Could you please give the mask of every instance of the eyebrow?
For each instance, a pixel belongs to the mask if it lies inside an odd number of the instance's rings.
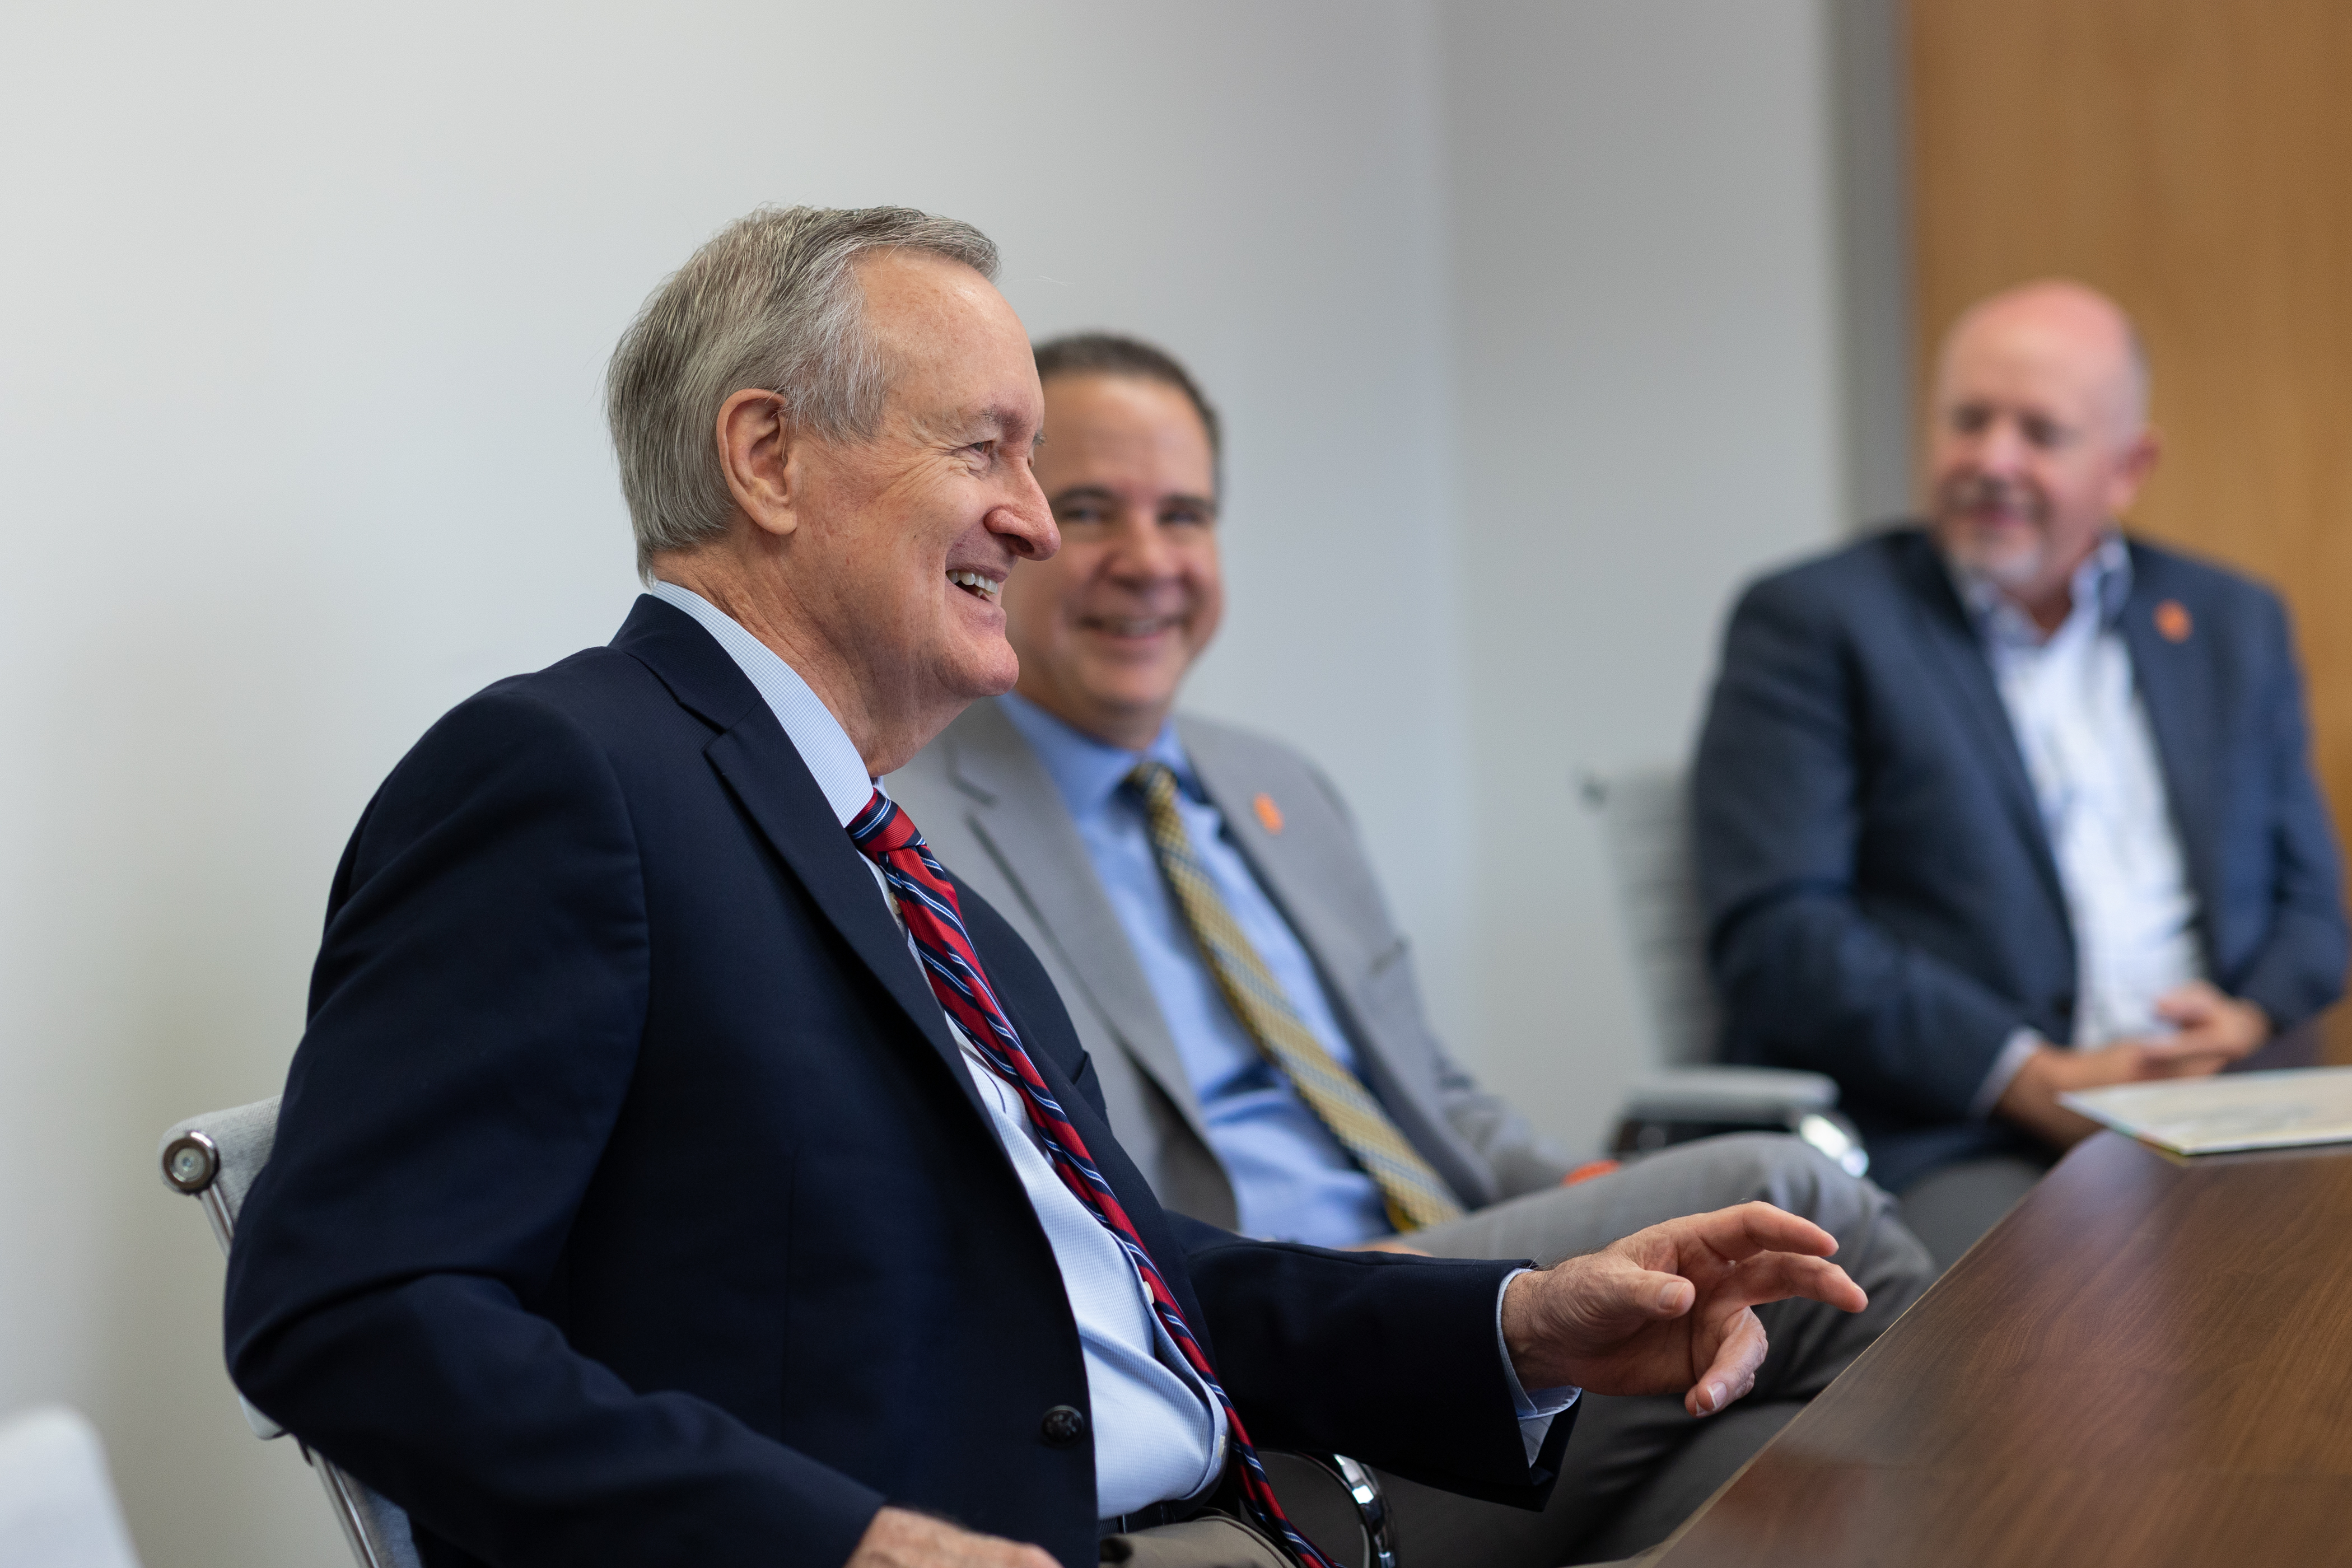
[[[1057,505],[1081,500],[1097,500],[1116,503],[1123,499],[1108,488],[1097,485],[1076,485],[1055,492],[1050,499],[1052,503]],[[1160,498],[1162,504],[1171,502],[1192,507],[1212,513],[1218,511],[1217,502],[1212,498],[1185,494],[1175,494]]]
[[[962,411],[932,423],[931,431],[934,438],[965,441],[981,433],[1001,436],[1008,429],[1016,428],[1024,422],[1017,413],[1001,405],[988,405]],[[1042,424],[1033,437],[1032,447],[1043,439]]]
[[[1028,421],[1014,410],[1000,405],[989,405],[974,411],[967,416],[967,423],[987,426],[999,432],[1018,427]],[[1042,421],[1037,428],[1042,435]]]

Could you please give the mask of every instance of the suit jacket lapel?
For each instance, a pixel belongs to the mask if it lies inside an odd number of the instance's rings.
[[[975,1114],[986,1118],[940,1008],[914,961],[866,860],[849,838],[772,709],[723,649],[685,613],[649,596],[641,598],[613,646],[646,663],[684,705],[720,730],[704,753],[752,820],[830,921],[945,1063]]]
[[[2210,760],[2220,754],[2211,722],[2218,710],[2212,665],[2195,638],[2194,625],[2179,642],[2167,641],[2156,629],[2156,606],[2166,598],[2159,563],[2133,545],[2133,581],[2120,623],[2132,663],[2135,683],[2149,722],[2185,866],[2201,911],[2211,911],[2219,893],[2219,868],[2215,862],[2214,794]],[[2209,969],[2214,960],[2210,946],[2210,920],[2200,920]]]
[[[2044,822],[2011,721],[1980,641],[1932,544],[1922,536],[1901,567],[1920,613],[1909,619],[1927,666],[1939,675],[1975,734],[1974,752],[1987,761],[2013,824],[2027,841],[2046,891],[2065,925],[2066,901]]]
[[[1228,768],[1223,752],[1179,717],[1179,732],[1204,791],[1223,816],[1234,842],[1319,972],[1357,1053],[1357,1065],[1405,1138],[1440,1173],[1469,1207],[1481,1207],[1498,1197],[1493,1180],[1455,1137],[1441,1106],[1430,1104],[1394,1072],[1375,1034],[1372,1010],[1364,1002],[1364,985],[1386,953],[1369,952],[1350,923],[1334,915],[1322,893],[1326,882],[1314,866],[1302,864],[1285,842],[1265,833],[1249,804],[1258,782]]]
[[[945,735],[952,777],[970,800],[970,823],[1060,959],[1065,975],[1109,1025],[1120,1046],[1171,1101],[1205,1147],[1209,1143],[1204,1114],[1159,1005],[1052,778],[1019,732],[993,702],[976,703]]]

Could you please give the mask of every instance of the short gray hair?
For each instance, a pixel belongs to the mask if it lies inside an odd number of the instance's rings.
[[[733,507],[714,440],[717,411],[738,390],[754,386],[779,394],[789,421],[829,439],[867,439],[878,430],[887,394],[887,370],[878,346],[866,329],[855,264],[871,250],[910,249],[940,255],[993,279],[999,260],[994,243],[972,226],[905,207],[830,209],[761,207],[719,232],[655,290],[619,342],[607,371],[605,404],[642,575],[657,552],[691,547],[723,535]]]

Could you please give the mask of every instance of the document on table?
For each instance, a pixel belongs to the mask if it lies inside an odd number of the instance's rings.
[[[2352,1067],[2246,1073],[2125,1085],[2060,1094],[2060,1103],[2126,1134],[2187,1155],[2352,1141]]]

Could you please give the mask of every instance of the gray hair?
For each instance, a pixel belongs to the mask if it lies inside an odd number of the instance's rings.
[[[866,329],[855,264],[869,251],[908,249],[940,255],[993,279],[999,261],[994,243],[972,226],[900,206],[852,209],[761,207],[721,230],[653,292],[615,348],[606,376],[607,414],[643,576],[655,552],[700,544],[723,535],[733,507],[714,440],[717,413],[733,393],[751,386],[778,393],[790,423],[830,439],[869,439],[878,429],[887,395],[887,370],[879,346]]]

